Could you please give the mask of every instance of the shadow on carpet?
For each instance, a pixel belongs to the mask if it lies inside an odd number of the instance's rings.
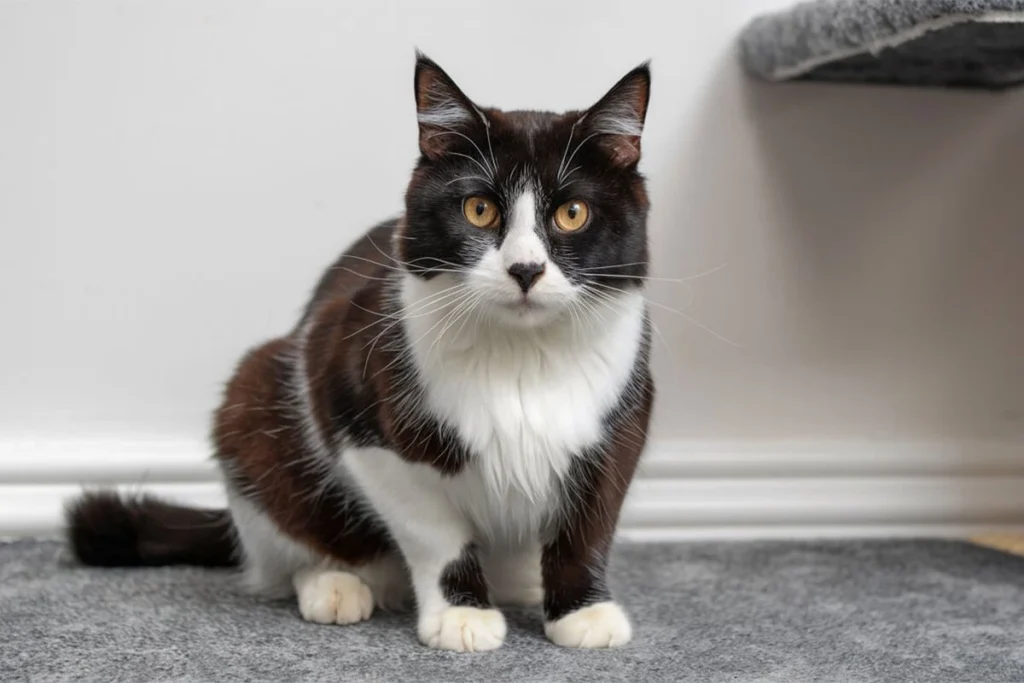
[[[992,683],[1024,680],[1024,558],[960,542],[930,541],[693,543],[656,545],[619,544],[613,563],[614,585],[636,624],[634,643],[615,651],[573,651],[557,648],[544,639],[538,610],[509,610],[509,638],[499,651],[464,655],[432,651],[416,642],[411,615],[378,615],[356,626],[324,626],[302,622],[293,603],[259,601],[240,592],[231,572],[183,568],[102,570],[72,566],[58,542],[20,541],[0,545],[0,680],[5,681],[386,681],[637,681],[748,682],[982,681]]]

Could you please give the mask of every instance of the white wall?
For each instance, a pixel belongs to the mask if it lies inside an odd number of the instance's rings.
[[[888,475],[905,442],[917,444],[900,476],[993,475],[1024,475],[1024,117],[1024,90],[998,95],[901,89],[755,84],[740,76],[732,49],[737,30],[756,12],[788,4],[784,1],[658,2],[472,2],[307,2],[62,0],[0,3],[0,345],[0,453],[10,481],[23,464],[70,452],[84,472],[110,442],[187,443],[188,458],[198,458],[221,384],[245,347],[289,328],[322,267],[365,227],[396,212],[416,151],[411,75],[414,45],[428,51],[479,102],[509,107],[562,108],[587,105],[636,62],[653,57],[654,83],[644,151],[653,204],[651,223],[656,275],[686,278],[728,264],[687,284],[658,283],[649,298],[683,315],[657,308],[659,401],[654,438],[663,462],[681,462],[671,453],[719,453],[721,443],[740,444],[742,468],[714,465],[709,473],[726,488],[746,479],[762,451],[774,478],[792,476],[792,442],[881,444],[857,449],[821,447],[823,471],[845,473],[866,455]],[[988,517],[969,505],[943,510],[932,522],[1024,521],[1024,497],[1007,492],[1006,505]],[[967,484],[945,479],[931,502],[957,497]],[[777,490],[768,485],[756,495],[735,494],[736,507]],[[666,467],[662,480],[693,472]],[[993,489],[983,487],[969,499],[985,500]],[[677,510],[672,525],[690,519]]]

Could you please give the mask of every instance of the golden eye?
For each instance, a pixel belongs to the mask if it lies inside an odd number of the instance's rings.
[[[476,196],[471,196],[464,200],[463,207],[463,212],[467,220],[475,227],[485,229],[492,229],[497,227],[500,223],[500,216],[497,208],[494,203],[484,197]]]
[[[579,230],[586,224],[589,217],[589,208],[585,201],[579,200],[573,200],[563,204],[556,209],[554,217],[556,224],[561,231],[572,232]]]

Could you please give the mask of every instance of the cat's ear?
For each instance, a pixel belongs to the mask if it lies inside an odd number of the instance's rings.
[[[587,135],[595,136],[595,140],[607,153],[613,165],[624,168],[636,164],[640,158],[640,141],[648,106],[651,80],[649,62],[645,62],[628,73],[603,96],[600,101],[587,111],[581,120]]]
[[[438,65],[421,53],[418,53],[415,74],[415,93],[419,131],[419,145],[422,153],[432,161],[440,158],[457,143],[460,134],[465,135],[467,129],[480,123],[479,109],[462,92],[454,82]]]

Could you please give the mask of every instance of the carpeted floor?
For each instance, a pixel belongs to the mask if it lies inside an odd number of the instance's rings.
[[[410,615],[375,615],[371,621],[357,626],[321,626],[301,621],[292,603],[265,603],[243,595],[235,586],[231,572],[189,569],[99,570],[70,566],[59,543],[21,541],[0,545],[0,681],[404,681],[586,681],[803,682],[920,681],[1024,682],[1024,558],[964,543],[936,541],[703,543],[666,545],[620,545],[615,560],[615,583],[637,626],[634,643],[616,651],[572,651],[554,647],[543,638],[539,614],[532,610],[509,611],[510,634],[502,650],[465,656],[432,651],[416,643]]]

